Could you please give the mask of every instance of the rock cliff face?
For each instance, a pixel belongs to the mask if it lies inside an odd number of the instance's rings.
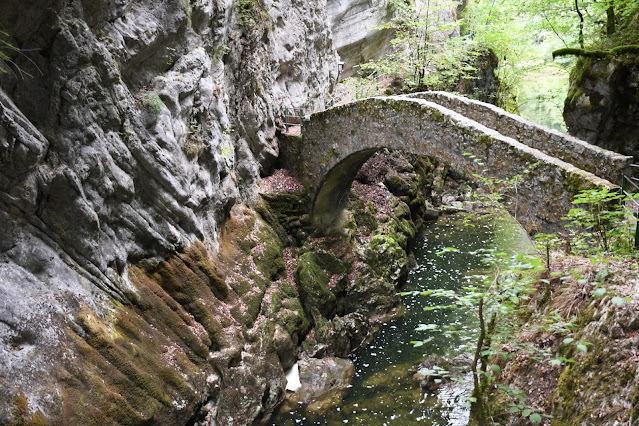
[[[349,77],[358,70],[352,68],[359,64],[379,59],[390,51],[390,41],[394,38],[394,33],[391,29],[380,30],[375,28],[389,22],[392,18],[394,13],[393,8],[387,0],[327,0],[327,9],[336,48],[345,67],[340,77]]]
[[[565,103],[564,116],[569,132],[577,137],[599,146],[639,159],[639,128],[636,118],[639,113],[639,67],[635,60],[619,59],[586,59],[579,61],[571,75],[571,86]]]
[[[395,31],[391,28],[379,28],[391,21],[395,15],[395,7],[392,1],[386,0],[327,0],[327,11],[332,31],[335,48],[344,64],[344,70],[339,77],[346,78],[351,76],[357,72],[355,66],[366,62],[378,60],[392,51],[391,41],[395,36]],[[467,0],[433,0],[429,2],[418,0],[416,6],[422,15],[430,14],[438,16],[430,21],[441,23],[448,23],[455,22],[466,4]],[[435,39],[459,36],[459,27],[454,27],[449,30],[439,32],[434,35]]]
[[[634,155],[635,161],[639,161],[639,125],[636,119],[639,113],[639,65],[636,55],[629,54],[603,58],[580,58],[570,75],[570,88],[565,102],[564,118],[570,133],[593,144],[627,155]],[[635,11],[623,24],[614,35],[602,41],[602,50],[626,45],[639,44],[639,12]]]
[[[258,375],[255,356],[276,353],[262,348],[261,334],[233,335],[231,326],[245,315],[228,313],[239,290],[229,291],[209,257],[219,252],[221,228],[235,204],[253,200],[259,175],[270,167],[278,154],[276,131],[284,105],[320,106],[336,77],[336,61],[323,4],[288,0],[171,0],[167,2],[118,0],[25,1],[7,0],[3,5],[0,27],[21,53],[7,50],[13,63],[1,65],[10,71],[0,75],[0,298],[0,422],[37,420],[40,415],[65,423],[91,422],[104,417],[115,423],[155,421],[174,424],[187,422],[199,406],[210,400],[220,401],[218,412],[242,425],[258,418],[277,401],[281,369],[279,363],[243,400],[239,394],[227,393],[218,399],[219,385]],[[227,319],[216,325],[204,312],[203,306]],[[157,354],[164,356],[170,368],[157,365]],[[186,280],[171,281],[171,270]],[[250,330],[255,318],[246,313]],[[22,407],[34,412],[28,419]]]

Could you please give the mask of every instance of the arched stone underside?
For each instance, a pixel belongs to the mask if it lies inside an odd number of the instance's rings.
[[[616,188],[611,182],[501,134],[438,104],[423,99],[400,97],[370,98],[334,108],[312,115],[310,122],[304,126],[304,136],[297,152],[297,161],[302,163],[298,169],[303,171],[301,178],[306,186],[315,193],[313,209],[313,221],[318,228],[325,230],[333,225],[345,206],[351,184],[358,170],[375,151],[386,148],[432,157],[447,164],[456,171],[479,182],[477,175],[506,179],[522,175],[516,186],[509,209],[512,215],[529,231],[555,232],[563,228],[560,218],[570,209],[573,195],[583,189],[594,187]]]

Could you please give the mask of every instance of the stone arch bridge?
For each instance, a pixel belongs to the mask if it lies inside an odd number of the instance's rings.
[[[304,135],[297,146],[282,146],[284,162],[297,173],[307,188],[314,194],[313,221],[321,229],[328,229],[339,216],[346,204],[350,187],[360,167],[378,150],[388,148],[433,157],[465,176],[479,181],[478,174],[507,180],[518,174],[525,176],[516,186],[510,211],[528,231],[555,232],[562,228],[561,218],[569,210],[574,193],[590,187],[615,188],[624,173],[628,173],[632,158],[605,150],[546,127],[535,124],[492,105],[443,92],[425,92],[411,95],[371,98],[332,108],[312,115],[309,122],[304,124]]]

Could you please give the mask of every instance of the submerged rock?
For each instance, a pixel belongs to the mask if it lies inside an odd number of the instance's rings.
[[[310,412],[318,412],[339,406],[343,397],[344,392],[351,381],[354,373],[354,367],[352,361],[342,358],[329,357],[321,359],[311,358],[299,360],[299,377],[301,385],[295,392],[287,392],[284,408],[283,406],[280,411],[292,410],[299,405],[306,405],[306,410]]]
[[[422,388],[429,391],[436,391],[444,384],[451,381],[452,377],[458,379],[470,371],[470,365],[472,362],[472,355],[468,353],[464,353],[456,356],[451,359],[438,355],[431,355],[418,366],[418,370],[414,377],[419,383]]]

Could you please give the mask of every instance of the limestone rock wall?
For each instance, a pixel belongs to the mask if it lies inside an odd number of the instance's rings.
[[[335,47],[345,65],[340,77],[347,78],[357,73],[357,65],[371,61],[377,61],[393,51],[391,41],[395,36],[395,31],[391,28],[379,28],[391,22],[396,12],[396,8],[390,0],[327,0],[327,11],[332,31]],[[459,14],[466,4],[466,0],[433,0],[429,2],[419,0],[415,5],[424,19],[428,12],[432,23],[437,22],[437,24],[456,22]],[[450,29],[434,33],[433,38],[439,39],[459,36],[459,29],[456,25]]]
[[[627,155],[633,156],[636,164],[639,159],[639,127],[636,118],[639,113],[639,68],[636,55],[618,55],[606,58],[580,58],[571,72],[570,79],[570,88],[565,101],[564,110],[564,119],[570,133],[593,144]],[[623,18],[617,27],[617,32],[601,41],[600,49],[639,44],[639,11],[635,10],[632,14]]]
[[[349,77],[357,71],[354,66],[366,62],[379,59],[390,51],[390,42],[394,36],[394,32],[390,29],[378,31],[377,27],[390,21],[394,14],[392,5],[386,0],[327,0],[327,9],[334,39],[335,47],[344,63],[344,69],[340,77]]]
[[[202,242],[204,253],[217,254],[223,224],[234,205],[254,199],[257,180],[279,154],[276,130],[284,106],[292,103],[320,107],[336,76],[336,61],[323,4],[289,0],[172,0],[163,2],[122,0],[4,1],[0,22],[6,40],[22,51],[3,50],[12,60],[0,65],[9,72],[0,74],[0,301],[0,424],[10,418],[23,394],[32,410],[52,419],[65,418],[65,389],[98,390],[92,376],[75,377],[74,371],[83,371],[83,362],[64,365],[64,361],[78,358],[90,361],[116,352],[100,340],[105,335],[115,339],[121,332],[107,326],[122,314],[121,307],[135,305],[145,312],[150,307],[142,303],[140,281],[131,280],[131,265],[150,258],[161,260]],[[139,411],[139,405],[132,408],[144,421],[157,417],[172,422],[186,422],[198,405],[207,402],[207,386],[214,389],[217,375],[204,378],[225,365],[197,369],[199,379],[161,376],[167,390],[145,385],[154,371],[129,370],[108,357],[109,362],[136,380],[133,392],[141,387],[159,401],[158,410]],[[257,418],[263,405],[273,404],[277,397],[267,394],[253,395],[247,407],[226,403],[226,415],[247,421]],[[236,367],[251,365],[257,353],[269,353],[259,348],[231,357]],[[188,326],[195,305],[181,316]],[[178,310],[170,296],[162,299],[171,309]],[[95,410],[98,416],[110,416],[103,405]],[[146,316],[153,330],[163,329],[153,323],[154,314]],[[115,375],[116,393],[126,387]],[[243,337],[234,349],[243,353]],[[255,375],[251,367],[245,367],[246,375]],[[187,402],[182,395],[198,395]],[[167,347],[178,339],[169,336]],[[115,408],[118,401],[105,399]]]
[[[571,86],[564,106],[564,118],[570,133],[591,143],[627,155],[634,156],[636,161],[639,157],[639,129],[636,118],[639,113],[639,68],[634,60],[614,59],[587,59],[579,61],[571,75]]]

